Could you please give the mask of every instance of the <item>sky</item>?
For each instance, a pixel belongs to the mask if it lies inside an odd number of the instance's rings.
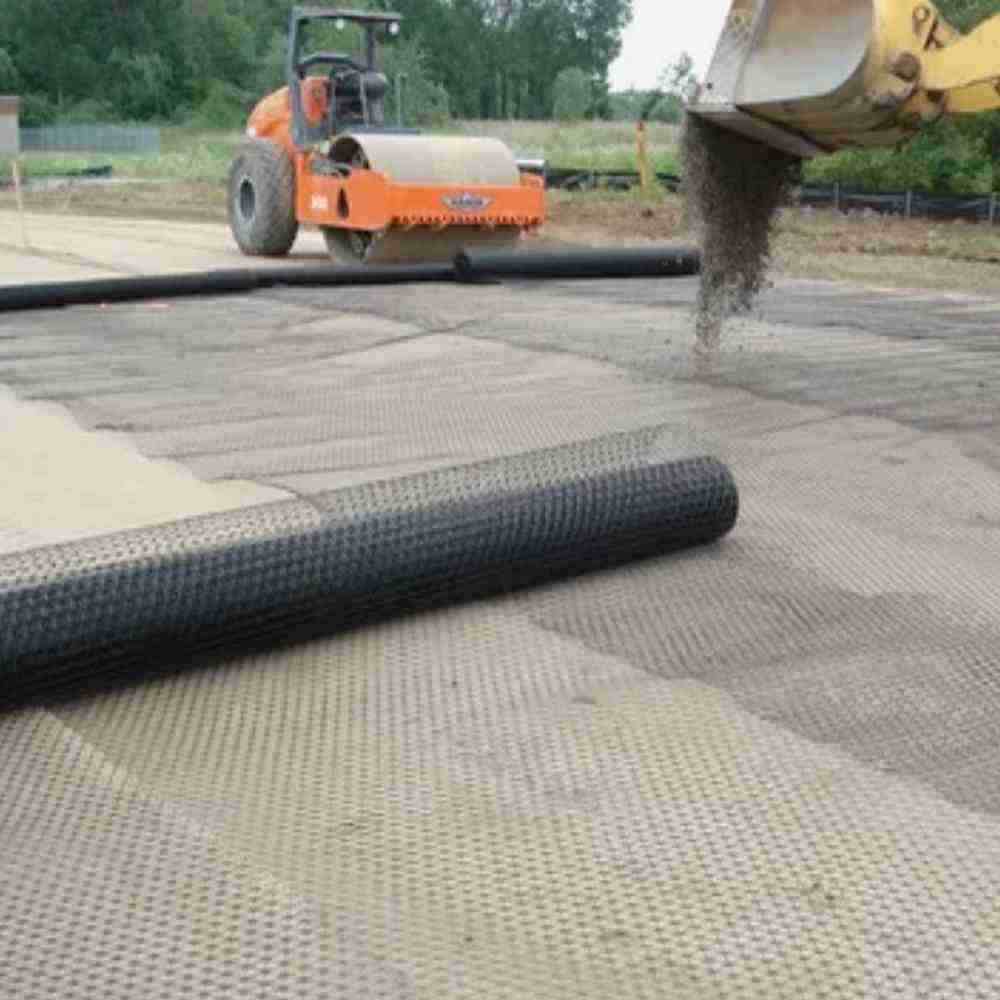
[[[704,74],[731,4],[729,0],[633,0],[634,19],[624,33],[622,54],[610,69],[611,89],[620,90],[635,86],[641,90],[653,87],[661,70],[686,50],[694,59],[698,75]]]

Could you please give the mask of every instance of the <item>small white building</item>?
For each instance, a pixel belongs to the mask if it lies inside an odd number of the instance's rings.
[[[0,156],[15,156],[20,154],[19,123],[19,112],[20,98],[13,96],[0,96]]]

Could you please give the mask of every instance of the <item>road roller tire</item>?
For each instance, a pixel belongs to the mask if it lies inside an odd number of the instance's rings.
[[[355,265],[367,263],[369,254],[376,241],[376,235],[372,232],[349,230],[333,227],[324,227],[322,231],[329,257],[335,264],[344,265]]]
[[[231,166],[228,184],[228,214],[231,230],[238,246],[245,254],[263,256],[283,256],[290,250],[297,236],[298,224],[295,214],[295,183],[293,162],[281,147],[267,140],[251,139],[241,146]]]

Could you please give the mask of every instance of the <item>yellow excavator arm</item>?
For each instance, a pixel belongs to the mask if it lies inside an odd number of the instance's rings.
[[[690,110],[721,125],[802,157],[844,148],[892,145],[910,136],[924,124],[946,115],[979,113],[1000,108],[1000,14],[991,17],[965,35],[946,22],[934,3],[910,0],[734,0],[708,74]]]
[[[927,5],[919,18],[929,27],[919,33],[918,38],[923,44],[923,51],[916,55],[922,70],[921,83],[926,90],[949,92],[982,86],[989,94],[991,108],[1000,106],[1000,14],[992,16],[968,34],[964,36],[948,25],[931,6]]]

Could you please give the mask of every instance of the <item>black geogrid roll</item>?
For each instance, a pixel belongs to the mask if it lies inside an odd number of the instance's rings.
[[[655,246],[549,251],[523,251],[508,253],[483,250],[463,250],[455,259],[455,268],[460,281],[495,277],[570,278],[676,277],[696,275],[700,268],[700,253],[695,247],[656,245]]]
[[[305,623],[327,629],[373,621],[402,610],[501,591],[642,556],[713,541],[732,529],[738,513],[738,492],[728,468],[710,457],[648,461],[640,434],[626,434],[600,441],[596,450],[559,449],[315,495],[308,501],[287,502],[0,556],[0,701],[107,673],[137,673],[187,653],[240,647],[254,641],[286,641]]]

